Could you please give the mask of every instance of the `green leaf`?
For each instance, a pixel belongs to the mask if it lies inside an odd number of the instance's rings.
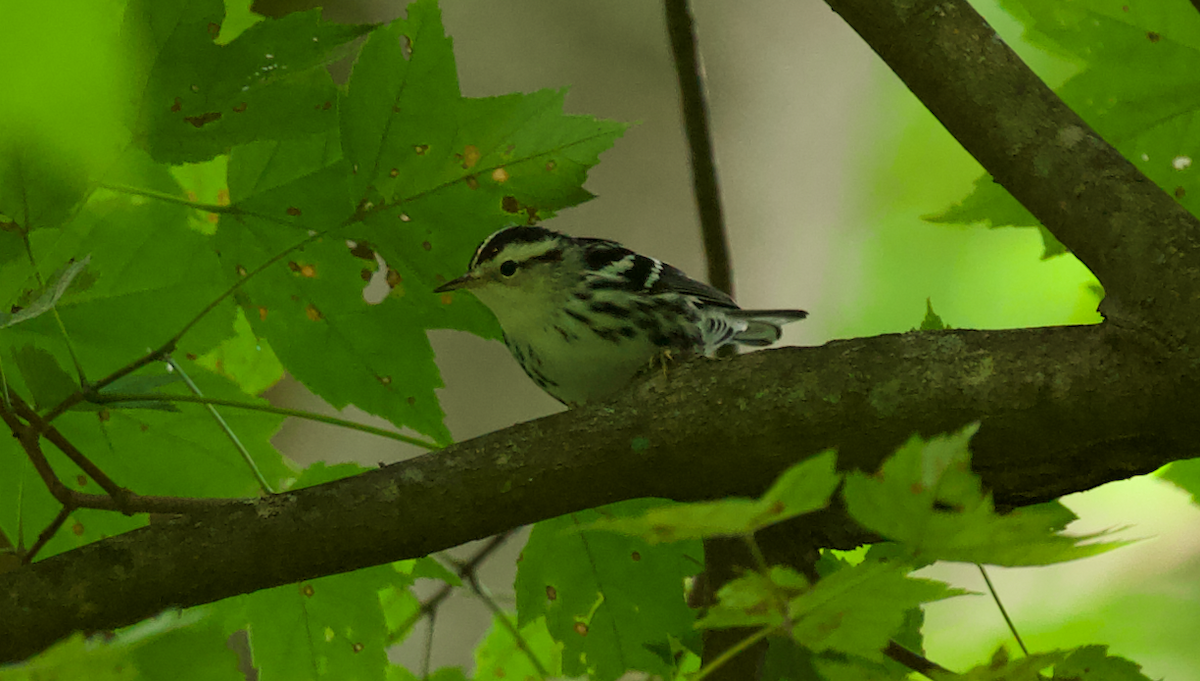
[[[348,42],[369,31],[370,27],[320,22],[320,10],[298,12],[250,26],[227,45],[215,44],[225,10],[219,0],[181,1],[133,0],[127,9],[121,35],[126,43],[140,48],[138,67],[124,74],[132,90],[144,94],[135,130],[154,158],[162,163],[202,162],[239,144],[255,141],[292,138],[325,131],[337,126],[337,91],[324,65],[344,55]]]
[[[822,657],[818,657],[813,661],[823,681],[904,681],[910,678],[909,674],[904,672],[898,672],[883,665],[868,660],[846,657],[837,659]]]
[[[255,664],[264,678],[277,678],[297,681],[350,678],[383,681],[387,674],[387,625],[378,593],[404,579],[389,564],[260,591],[236,599],[227,606],[229,626],[237,627],[241,621],[248,627]]]
[[[133,681],[138,678],[137,670],[129,662],[126,651],[118,647],[101,646],[95,647],[89,645],[82,634],[76,633],[69,638],[56,644],[36,657],[20,665],[0,669],[0,681],[68,681],[85,678],[97,681]]]
[[[246,677],[239,669],[238,656],[228,645],[229,636],[219,619],[208,615],[213,610],[209,608],[189,608],[185,613],[185,618],[194,618],[198,612],[206,614],[202,621],[194,622],[165,631],[153,639],[137,647],[131,657],[143,679],[171,679],[175,681],[242,681]],[[162,618],[169,618],[174,616],[165,614]],[[186,664],[181,664],[180,660],[186,660]]]
[[[523,628],[543,615],[551,636],[562,645],[563,674],[570,676],[591,675],[603,681],[611,681],[631,669],[666,675],[672,668],[646,646],[669,644],[668,636],[685,639],[691,631],[693,614],[684,601],[683,579],[698,569],[701,548],[697,542],[655,546],[635,537],[578,529],[599,517],[637,515],[661,501],[635,500],[545,521],[535,525],[520,560],[516,579],[518,626]]]
[[[1148,677],[1141,673],[1141,666],[1124,658],[1107,655],[1107,646],[1099,645],[1091,645],[1078,648],[1070,652],[1064,661],[1055,665],[1053,680],[1059,681],[1149,681]]]
[[[193,608],[184,613],[168,613],[127,628],[88,640],[81,634],[76,634],[21,664],[0,668],[0,681],[72,681],[79,679],[106,681],[132,681],[136,679],[172,678],[184,681],[244,679],[237,669],[237,657],[225,645],[226,636],[207,608]],[[184,658],[188,664],[179,665]]]
[[[749,535],[765,527],[825,507],[842,478],[835,470],[836,454],[828,450],[794,465],[781,475],[769,490],[758,500],[732,498],[719,501],[667,505],[651,508],[639,517],[603,518],[581,529],[611,531],[638,536],[652,543],[670,542],[719,536]]]
[[[244,497],[260,493],[255,478],[202,405],[189,405],[177,413],[143,410],[69,411],[54,422],[63,435],[118,484],[148,495],[185,496]],[[29,466],[24,453],[13,438],[0,438],[0,470],[13,472],[0,477],[0,530],[15,538],[21,525],[27,538],[36,534],[55,517],[59,507]],[[244,444],[267,479],[275,483],[293,475],[291,468],[269,442],[283,419],[279,416],[254,411],[219,408],[223,417]],[[81,509],[74,512],[64,528],[45,546],[43,557],[147,524],[145,515],[127,517],[118,513]],[[52,447],[44,451],[60,478],[72,489],[99,494],[98,485]],[[228,382],[197,367],[186,370],[206,396],[254,402]],[[182,392],[186,388],[176,384],[169,389]]]
[[[34,259],[42,270],[73,259],[80,253],[91,253],[90,265],[74,281],[87,286],[60,299],[55,307],[62,326],[50,315],[43,315],[7,329],[0,339],[0,349],[32,343],[52,352],[63,366],[74,366],[63,339],[63,328],[79,360],[92,379],[108,374],[170,339],[225,290],[211,238],[188,228],[187,211],[181,206],[123,195],[101,197],[91,201],[72,223],[62,230],[32,232],[30,238]],[[179,342],[179,353],[202,354],[230,333],[233,306],[227,302],[209,313]]]
[[[215,348],[197,359],[197,364],[237,383],[242,391],[250,395],[259,395],[282,379],[284,372],[282,365],[266,340],[255,335],[245,315],[244,309],[239,307],[233,325],[234,336],[225,340]]]
[[[919,604],[968,593],[936,581],[912,578],[905,574],[911,567],[895,563],[865,562],[859,565],[842,569],[821,580],[813,588],[789,600],[788,611],[792,636],[801,644],[816,652],[830,650],[858,656],[879,663],[885,659],[881,651],[892,637],[904,627],[909,612]]]
[[[436,286],[459,274],[481,239],[501,226],[576,203],[590,196],[580,188],[588,169],[623,130],[624,125],[562,114],[562,92],[547,92],[472,100],[459,95],[454,62],[435,2],[424,0],[411,5],[407,17],[377,30],[365,43],[338,109],[342,126],[305,135],[243,144],[232,150],[228,180],[235,219],[222,219],[216,239],[229,283],[256,271],[240,289],[238,298],[257,336],[266,338],[290,373],[338,409],[351,404],[446,443],[450,440],[434,390],[442,385],[425,331],[450,327],[497,339],[500,331],[492,315],[471,296],[433,295]],[[383,301],[364,299],[364,290],[383,260],[388,289]],[[412,53],[406,56],[403,39],[412,44]]]
[[[1015,660],[1010,660],[1006,650],[1001,646],[995,653],[989,663],[975,667],[961,676],[964,681],[1044,681],[1044,677],[1039,673],[1052,665],[1056,665],[1064,659],[1066,654],[1060,651],[1045,653],[1037,653],[1019,658]]]
[[[288,489],[299,489],[313,486],[357,475],[369,469],[353,462],[344,462],[330,465],[322,461],[315,461],[304,469],[296,480],[290,485]]]
[[[484,640],[475,650],[475,666],[474,681],[508,681],[514,679],[535,679],[540,677],[540,673],[530,660],[527,654],[519,648],[509,629],[493,617],[493,623]],[[561,651],[549,632],[544,618],[539,617],[521,628],[519,632],[526,646],[550,674],[558,676],[561,668]]]
[[[809,650],[799,645],[789,637],[776,636],[768,638],[768,650],[763,662],[762,681],[828,681],[827,678],[818,674],[816,664],[816,656]]]
[[[417,579],[433,579],[444,582],[450,586],[459,587],[463,585],[459,576],[449,570],[439,561],[432,557],[426,556],[412,561],[411,575]]]
[[[54,276],[41,295],[29,305],[19,311],[12,313],[0,312],[0,329],[37,317],[52,309],[65,292],[75,278],[87,265],[90,260],[90,255],[78,261],[70,263]]]
[[[764,627],[776,628],[783,625],[787,618],[786,605],[791,597],[810,588],[806,578],[794,570],[784,566],[773,566],[764,574],[760,572],[749,572],[724,584],[717,592],[718,601],[716,605],[709,608],[704,617],[695,624],[699,628]]]
[[[387,669],[387,681],[468,681],[468,678],[460,667],[443,667],[432,672],[427,676],[418,676],[404,667],[392,666]]]
[[[1200,459],[1189,459],[1173,462],[1154,474],[1170,482],[1191,495],[1192,504],[1200,504]]]
[[[1060,507],[1043,505],[1018,509],[1004,516],[996,514],[990,495],[983,494],[979,478],[970,471],[970,455],[966,445],[978,426],[972,425],[960,431],[926,441],[916,436],[885,461],[878,474],[869,476],[857,471],[848,475],[843,492],[848,511],[859,523],[887,538],[904,544],[917,560],[945,560],[1013,566],[1051,564],[1095,555],[1132,543],[1128,541],[1087,543],[1110,535],[1109,531],[1073,537],[1059,534],[1065,517]]]
[[[1119,3],[1110,6],[1100,3],[1047,3],[1036,0],[1005,0],[1001,4],[1025,23],[1026,40],[1080,65],[1082,70],[1057,90],[1060,97],[1105,139],[1163,189],[1177,197],[1193,214],[1200,213],[1200,177],[1190,165],[1200,158],[1200,140],[1190,133],[1200,122],[1200,40],[1200,16],[1185,2],[1162,2],[1127,12]],[[975,189],[958,205],[928,219],[938,222],[983,223],[993,226],[1038,226],[1045,242],[1044,259],[1067,250],[1000,186],[986,174],[976,181]]]
[[[87,165],[75,150],[65,150],[55,143],[29,131],[24,134],[18,130],[5,130],[0,136],[0,215],[5,216],[15,224],[13,228],[25,232],[37,229],[59,227],[68,222],[87,196],[88,188]]]
[[[943,321],[940,316],[935,313],[932,307],[931,299],[927,297],[927,309],[926,314],[920,325],[919,329],[923,331],[940,330],[944,330],[950,328]]]
[[[40,410],[56,405],[62,400],[79,389],[78,382],[62,369],[55,357],[48,352],[32,345],[25,345],[13,353],[17,368],[25,384],[31,393],[35,407]]]
[[[885,662],[882,650],[890,639],[910,629],[912,613],[920,604],[967,593],[938,582],[908,577],[909,564],[871,561],[837,570],[811,587],[804,577],[790,568],[774,565],[767,573],[751,572],[727,583],[718,591],[718,602],[696,626],[707,628],[751,627],[786,628],[797,642],[813,652],[829,651],[856,656],[880,664]]]

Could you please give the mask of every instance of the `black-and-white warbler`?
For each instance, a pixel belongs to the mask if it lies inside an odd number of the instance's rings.
[[[494,312],[502,328],[506,345],[528,375],[550,395],[569,406],[611,397],[657,356],[665,351],[712,356],[721,346],[734,343],[752,346],[768,346],[780,338],[782,324],[806,318],[805,310],[742,310],[729,296],[712,287],[692,279],[674,266],[636,253],[613,241],[590,238],[576,238],[533,225],[504,228],[485,239],[471,258],[466,274],[435,289],[439,293],[466,288]]]

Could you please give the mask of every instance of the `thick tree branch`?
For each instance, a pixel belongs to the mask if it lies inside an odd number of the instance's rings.
[[[1056,96],[1016,55],[965,0],[826,0],[890,67],[969,152],[1096,275],[1107,289],[1102,310],[1111,321],[1153,330],[1161,339],[1175,338],[1194,343],[1200,330],[1193,322],[1195,304],[1191,294],[1200,290],[1200,223],[1117,152]],[[1146,50],[1156,48],[1147,40]]]
[[[429,553],[543,519],[619,500],[641,497],[669,497],[683,500],[757,494],[786,466],[826,447],[839,447],[842,467],[874,469],[884,456],[913,433],[937,434],[982,418],[983,426],[973,443],[976,466],[1002,506],[1035,503],[1154,469],[1170,460],[1196,456],[1197,439],[1189,408],[1198,395],[1193,383],[1183,386],[1110,326],[994,331],[961,331],[896,335],[755,353],[732,360],[688,362],[666,377],[656,375],[614,403],[577,409],[508,428],[434,453],[337,482],[257,500],[237,502],[82,547],[0,577],[0,660],[21,659],[74,630],[100,630],[130,624],[172,606],[190,606],[273,586]],[[851,546],[862,536],[833,512],[810,529],[829,546]]]

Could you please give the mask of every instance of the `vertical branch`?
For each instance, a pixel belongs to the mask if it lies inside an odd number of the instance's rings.
[[[704,76],[699,56],[693,22],[688,0],[664,0],[667,30],[670,41],[679,84],[684,124],[690,150],[694,193],[698,208],[707,262],[707,272],[709,283],[716,288],[732,295],[733,290],[731,265],[717,178],[704,87]]]
[[[664,0],[667,29],[678,79],[684,125],[690,152],[694,193],[700,219],[709,283],[716,288],[733,295],[732,271],[716,172],[704,86],[704,77],[698,50],[694,24],[688,0]],[[732,630],[706,630],[703,643],[703,663],[707,666],[720,659],[723,664],[736,655],[735,662],[711,667],[713,681],[757,678],[765,650],[765,638],[753,638],[752,654],[744,654],[746,638],[742,629]],[[704,607],[715,604],[717,590],[736,575],[734,567],[746,551],[736,540],[709,539],[704,542],[705,560],[704,579],[699,580],[698,599]],[[729,356],[737,352],[730,346],[721,355]]]

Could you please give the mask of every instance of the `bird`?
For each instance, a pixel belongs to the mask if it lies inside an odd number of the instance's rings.
[[[639,254],[611,240],[571,236],[536,225],[518,225],[503,228],[484,239],[472,255],[466,273],[434,289],[435,293],[467,290],[493,312],[503,331],[503,341],[528,376],[547,393],[569,407],[607,400],[619,393],[654,360],[664,354],[713,357],[719,348],[732,344],[760,347],[778,342],[784,324],[807,318],[806,310],[743,310],[730,296],[657,259]]]

